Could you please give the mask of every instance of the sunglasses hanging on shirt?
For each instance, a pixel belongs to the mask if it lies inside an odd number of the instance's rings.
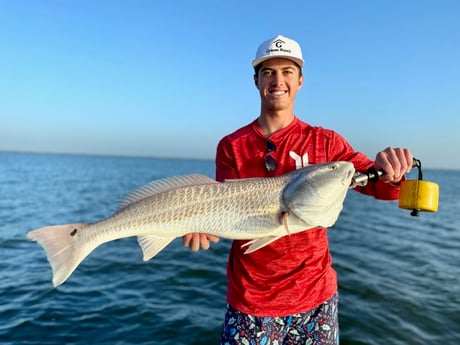
[[[266,140],[266,144],[265,163],[265,167],[267,172],[271,172],[275,170],[276,168],[276,161],[270,153],[275,152],[276,150],[276,145],[272,142],[268,140]]]

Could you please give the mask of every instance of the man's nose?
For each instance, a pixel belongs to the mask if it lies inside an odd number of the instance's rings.
[[[273,72],[272,81],[272,85],[277,85],[282,84],[284,80],[283,76],[282,71],[278,71],[274,73]]]

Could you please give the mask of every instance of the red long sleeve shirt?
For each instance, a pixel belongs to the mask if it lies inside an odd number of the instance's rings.
[[[234,241],[230,251],[227,269],[228,284],[227,293],[227,302],[239,310],[252,315],[269,317],[290,315],[306,311],[316,307],[334,295],[337,289],[337,280],[328,246],[327,229],[321,228],[285,236],[269,245],[250,254],[245,254],[241,246],[246,241]],[[351,161],[357,171],[365,171],[374,163],[363,154],[355,151],[345,139],[333,131],[318,127],[311,126],[296,118],[288,126],[270,136],[270,140],[276,145],[276,150],[269,154],[274,157],[277,166],[274,172],[267,172],[265,168],[266,138],[257,120],[222,139],[217,147],[216,164],[216,179],[219,180],[280,175],[307,165],[342,160]],[[399,197],[399,186],[377,182],[356,189],[361,192],[380,199],[393,200]]]

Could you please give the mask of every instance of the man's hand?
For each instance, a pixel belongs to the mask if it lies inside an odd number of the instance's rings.
[[[401,148],[393,148],[389,147],[384,150],[378,153],[375,160],[374,165],[375,169],[384,171],[385,174],[379,178],[384,182],[389,183],[387,182],[398,183],[403,178],[406,173],[410,172],[413,164],[413,157],[411,152],[409,149]]]
[[[216,243],[219,242],[219,238],[215,236],[207,234],[195,233],[191,233],[184,236],[183,237],[183,243],[185,247],[189,247],[191,250],[195,252],[199,250],[200,248],[204,250],[208,250],[210,247],[210,242]]]

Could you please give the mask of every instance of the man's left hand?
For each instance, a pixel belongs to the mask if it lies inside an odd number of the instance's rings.
[[[389,147],[384,150],[378,153],[376,156],[374,164],[375,169],[384,171],[384,175],[380,176],[380,180],[387,183],[391,182],[394,183],[398,183],[403,178],[405,174],[410,172],[413,164],[413,158],[412,154],[410,150],[405,148],[393,148]]]

